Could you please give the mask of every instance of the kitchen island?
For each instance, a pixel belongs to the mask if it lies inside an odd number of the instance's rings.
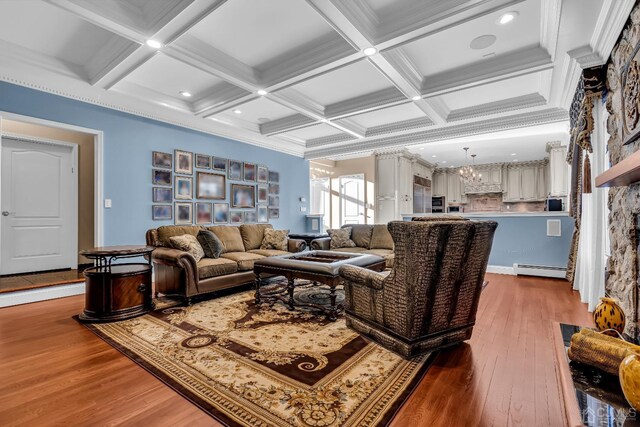
[[[508,274],[515,274],[514,264],[518,264],[520,270],[522,265],[529,265],[535,268],[544,267],[538,271],[540,275],[555,277],[564,277],[568,259],[574,226],[574,222],[567,212],[484,212],[453,214],[402,214],[403,220],[411,220],[412,217],[457,215],[476,220],[493,220],[499,223],[495,234],[487,271]]]

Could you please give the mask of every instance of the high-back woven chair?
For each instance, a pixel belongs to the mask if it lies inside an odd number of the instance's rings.
[[[475,321],[480,294],[497,223],[493,221],[472,221],[458,217],[450,219],[401,221],[389,222],[388,229],[394,240],[395,262],[391,271],[379,273],[353,266],[343,266],[339,272],[345,283],[345,308],[347,325],[384,346],[404,356],[408,357],[461,342],[470,338]]]

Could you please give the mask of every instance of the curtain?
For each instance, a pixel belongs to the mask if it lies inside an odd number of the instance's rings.
[[[607,206],[608,188],[593,188],[592,194],[585,193],[581,195],[581,212],[579,228],[580,232],[578,244],[573,288],[579,292],[583,303],[588,303],[588,311],[593,311],[599,300],[605,293],[605,277],[607,232],[608,224]],[[607,162],[606,147],[608,136],[606,129],[606,121],[607,113],[603,103],[599,98],[594,104],[594,118],[595,124],[591,142],[593,146],[593,154],[591,158],[593,178],[605,171]]]

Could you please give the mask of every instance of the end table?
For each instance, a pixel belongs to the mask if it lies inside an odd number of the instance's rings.
[[[152,267],[150,254],[155,248],[147,246],[113,246],[109,247],[99,247],[81,251],[80,254],[94,261],[95,266],[84,270],[86,287],[85,302],[85,310],[78,316],[82,322],[106,322],[124,320],[145,314],[154,308],[152,298]],[[112,264],[116,259],[131,258],[147,255],[149,263],[124,263]]]

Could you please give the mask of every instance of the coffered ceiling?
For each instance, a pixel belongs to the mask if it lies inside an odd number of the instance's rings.
[[[452,141],[485,140],[484,148],[505,154],[505,138],[499,138],[492,149],[490,134],[519,129],[540,129],[539,135],[549,135],[554,124],[567,122],[567,111],[581,68],[605,63],[635,1],[629,0],[115,0],[0,0],[0,79],[309,158],[344,158],[397,147],[434,149]],[[502,26],[500,19],[509,12],[516,18]],[[148,40],[160,42],[161,48],[149,47]]]

